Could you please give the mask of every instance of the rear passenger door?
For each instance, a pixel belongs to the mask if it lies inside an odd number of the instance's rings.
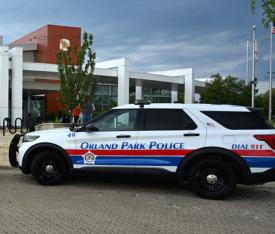
[[[204,147],[206,135],[206,128],[193,114],[186,110],[180,109],[144,109],[142,112],[140,127],[137,137],[137,141],[139,148],[136,152],[136,173],[167,172],[175,172],[182,159],[188,154],[197,149]]]

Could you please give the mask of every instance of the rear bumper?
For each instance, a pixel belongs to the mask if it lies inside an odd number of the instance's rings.
[[[245,185],[258,184],[262,183],[275,181],[275,168],[273,168],[266,171],[258,173],[245,173],[244,176],[244,183]]]

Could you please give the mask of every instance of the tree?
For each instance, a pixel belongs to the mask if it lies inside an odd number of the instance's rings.
[[[79,50],[77,45],[75,45],[73,51],[77,61],[76,66],[72,61],[71,53],[73,48],[69,47],[67,51],[59,50],[61,51],[56,52],[56,63],[58,67],[60,83],[60,89],[58,93],[58,101],[60,106],[60,102],[62,99],[66,107],[65,113],[72,116],[72,110],[79,105],[81,109],[85,108],[85,105],[93,100],[96,92],[98,88],[97,85],[97,79],[93,75],[95,64],[96,54],[92,48],[93,42],[93,35],[86,32],[83,33],[83,43]],[[86,55],[88,59],[85,66],[84,66]]]
[[[271,22],[275,22],[275,0],[262,0],[263,4],[262,3],[262,8],[264,11],[262,16],[262,20],[261,20],[264,26],[267,28],[269,27],[269,23]],[[251,9],[254,15],[256,9],[255,5],[256,1],[257,0],[251,0]]]
[[[210,81],[205,81],[205,91],[199,94],[201,95],[200,99],[200,103],[210,103],[214,100],[221,100],[221,103],[224,104],[233,103],[235,105],[251,106],[252,92],[252,85],[250,84],[246,86],[244,81],[230,75],[224,78],[218,73],[211,76]],[[256,80],[255,87],[255,96],[258,91],[256,88],[257,82]]]

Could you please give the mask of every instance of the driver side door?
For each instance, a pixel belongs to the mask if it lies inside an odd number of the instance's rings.
[[[135,147],[137,139],[137,117],[139,112],[138,109],[134,109],[122,110],[118,109],[111,112],[107,115],[94,122],[94,126],[97,131],[86,132],[84,128],[83,132],[78,132],[76,136],[76,156],[74,162],[74,167],[90,170],[101,171],[131,172],[135,172],[135,159],[136,151]]]

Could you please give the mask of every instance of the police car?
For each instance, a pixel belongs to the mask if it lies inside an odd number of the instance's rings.
[[[153,104],[141,101],[134,104],[117,107],[110,110],[93,119],[80,127],[71,124],[70,129],[59,129],[31,132],[23,136],[16,135],[10,144],[10,162],[12,166],[18,166],[24,174],[32,174],[36,181],[43,185],[55,185],[61,183],[69,175],[81,174],[106,176],[110,178],[121,177],[141,179],[154,179],[170,181],[189,181],[190,186],[196,194],[204,198],[213,199],[223,199],[233,192],[237,184],[249,185],[275,181],[275,129],[260,115],[260,109],[229,105],[193,104]],[[19,148],[17,146],[21,136],[23,140]]]

